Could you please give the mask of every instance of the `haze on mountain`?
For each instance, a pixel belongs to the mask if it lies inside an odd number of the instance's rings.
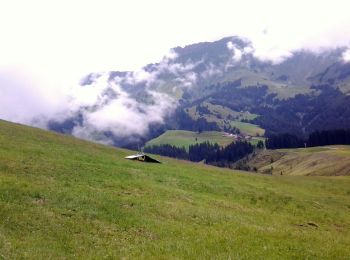
[[[247,1],[243,3],[238,1],[135,1],[123,3],[112,1],[62,1],[53,3],[45,1],[14,1],[0,4],[0,27],[4,39],[0,44],[0,118],[7,120],[38,126],[72,134],[79,137],[105,143],[121,145],[153,135],[161,128],[184,128],[178,115],[192,107],[200,107],[207,102],[236,111],[251,111],[261,116],[255,121],[272,133],[287,131],[302,135],[323,127],[349,127],[350,112],[345,108],[349,107],[350,76],[350,22],[346,1]]]

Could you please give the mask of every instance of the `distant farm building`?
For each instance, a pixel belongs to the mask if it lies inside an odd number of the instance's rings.
[[[222,135],[222,137],[227,137],[232,138],[239,141],[245,140],[250,141],[252,138],[252,136],[243,134],[235,134],[224,132]]]
[[[236,140],[237,136],[236,134],[235,134],[224,132],[224,134],[222,134],[222,137],[228,137],[235,138]]]

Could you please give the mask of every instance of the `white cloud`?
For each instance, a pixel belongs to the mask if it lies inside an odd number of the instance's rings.
[[[251,46],[247,46],[243,48],[243,52],[245,55],[250,54],[254,52],[254,48]]]
[[[66,101],[62,93],[64,92],[63,88],[51,88],[52,84],[50,80],[41,77],[32,72],[30,68],[25,69],[16,67],[4,70],[0,70],[0,118],[11,121],[29,124],[32,123],[34,118],[38,124],[40,122],[39,118],[43,115],[48,116],[52,116],[66,106]]]
[[[255,51],[253,52],[255,57],[263,61],[269,61],[273,63],[274,64],[278,64],[282,62],[286,59],[292,56],[294,54],[290,51],[282,48],[274,47],[273,47],[265,49],[259,48]]]
[[[225,71],[226,70],[229,68],[234,66],[241,61],[243,60],[241,59],[247,55],[252,54],[254,55],[261,60],[266,60],[270,61],[272,59],[264,59],[263,57],[256,55],[255,50],[247,40],[248,39],[245,39],[247,43],[249,43],[249,45],[244,47],[243,48],[238,45],[234,44],[232,41],[228,41],[226,45],[228,50],[231,52],[231,57],[227,62],[224,67]],[[248,63],[245,64],[248,65]]]
[[[346,62],[350,62],[350,49],[348,49],[345,51],[344,52],[342,56],[343,61]]]
[[[197,79],[197,74],[194,72],[188,72],[185,76],[186,79],[194,84],[196,83]]]
[[[206,69],[201,73],[201,77],[205,78],[203,79],[209,78],[216,75],[221,75],[222,73],[221,69],[214,65],[215,64],[209,63],[210,64],[206,65]]]
[[[171,49],[164,57],[164,60],[168,63],[171,61],[175,60],[178,56],[178,55],[175,50]]]
[[[149,131],[149,126],[153,123],[163,123],[164,118],[171,113],[176,106],[176,102],[171,98],[165,94],[157,93],[147,90],[146,91],[150,96],[150,103],[142,103],[137,101],[126,92],[117,84],[110,82],[108,78],[108,73],[104,73],[91,85],[76,87],[75,95],[70,97],[67,107],[70,111],[69,115],[79,112],[82,114],[82,124],[74,127],[73,134],[78,137],[108,144],[111,144],[111,140],[100,133],[107,132],[111,132],[115,136],[119,138],[127,137],[135,135],[141,136],[145,134]],[[112,97],[107,95],[105,90],[112,90],[115,95]]]
[[[144,82],[148,85],[155,81],[157,78],[158,73],[159,75],[159,71],[149,72],[147,71],[143,68],[140,69],[134,72],[129,72],[126,77],[126,83],[131,84],[136,84]]]
[[[87,84],[83,86],[77,84],[70,87],[66,97],[69,99],[69,108],[72,110],[77,110],[81,107],[86,106],[94,106],[92,105],[97,104],[102,100],[106,98],[103,94],[105,90],[107,90],[110,86],[108,83],[109,73],[101,73],[95,75],[94,80],[91,84]]]
[[[189,61],[184,64],[178,63],[165,63],[167,64],[161,63],[159,67],[160,71],[167,71],[173,74],[178,75],[182,73],[190,71],[204,61],[200,61],[195,63],[193,63]]]
[[[87,1],[77,0],[72,2],[67,0],[55,1],[35,0],[29,1],[13,0],[0,2],[0,30],[2,34],[2,40],[0,44],[0,67],[10,63],[49,64],[58,69],[66,66],[75,71],[136,70],[146,64],[160,59],[171,47],[205,41],[218,39],[224,36],[237,35],[244,36],[253,41],[257,54],[267,57],[271,50],[274,52],[273,58],[281,54],[300,48],[319,48],[323,46],[349,45],[350,35],[350,18],[348,14],[349,3],[345,0],[322,1],[310,0],[279,1],[273,0],[260,1],[254,0],[241,1],[229,0],[207,1],[200,3],[200,12],[198,12],[198,1],[174,0],[165,1],[151,0],[147,1],[135,0],[126,1],[98,0]]]
[[[98,128],[92,121],[99,122],[104,129],[108,128],[108,119],[117,129],[125,114],[131,116],[129,121],[133,123],[133,117],[145,123],[144,127],[133,128],[126,123],[119,127],[130,132],[147,131],[147,125],[157,119],[148,114],[149,120],[143,121],[138,111],[140,105],[116,87],[110,85],[107,81],[108,74],[104,74],[93,84],[82,87],[77,85],[78,79],[90,72],[124,70],[137,72],[128,74],[128,80],[132,83],[144,82],[148,85],[157,83],[159,73],[166,70],[178,76],[180,87],[194,85],[198,76],[190,72],[199,64],[176,62],[177,55],[173,50],[161,60],[163,56],[170,48],[199,42],[216,40],[226,36],[238,35],[244,37],[252,42],[252,46],[242,49],[232,44],[233,62],[240,60],[247,54],[252,54],[260,59],[277,63],[290,56],[295,50],[305,49],[314,51],[341,46],[350,47],[350,29],[349,2],[345,0],[306,1],[302,0],[287,1],[267,0],[263,1],[251,0],[243,1],[233,0],[199,1],[176,0],[162,1],[154,0],[144,1],[140,0],[118,1],[109,0],[73,1],[64,0],[58,1],[35,0],[29,1],[13,0],[0,2],[0,118],[24,123],[43,122],[40,118],[57,117],[61,118],[83,107],[97,103],[101,105],[97,110],[85,115],[86,127]],[[154,96],[155,105],[142,105],[141,108],[150,111],[162,109],[173,102],[164,104]],[[120,98],[104,105],[106,98],[104,91],[110,88],[120,94]],[[152,72],[140,68],[144,65],[159,60],[161,61]],[[213,75],[221,71],[210,66],[200,76]],[[343,54],[344,61],[349,61],[349,50]]]
[[[241,60],[243,53],[240,49],[235,46],[230,40],[227,44],[227,48],[232,51],[232,58],[234,62],[239,62]]]
[[[124,82],[128,84],[133,84],[146,83],[147,88],[153,84],[161,83],[158,76],[163,73],[170,73],[174,75],[174,76],[183,77],[182,81],[185,80],[191,83],[195,83],[197,78],[195,73],[190,70],[192,70],[201,63],[203,62],[202,60],[195,63],[188,61],[184,64],[175,62],[175,59],[179,56],[172,48],[163,58],[159,63],[153,64],[151,69],[144,67],[133,72],[128,72],[124,80],[122,78],[121,82]]]

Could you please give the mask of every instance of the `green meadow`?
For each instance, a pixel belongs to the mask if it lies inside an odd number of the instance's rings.
[[[229,137],[223,137],[223,132],[215,131],[204,131],[199,133],[197,132],[182,130],[169,130],[164,133],[158,137],[153,139],[146,143],[146,146],[159,145],[164,144],[168,144],[173,145],[179,147],[184,147],[187,149],[191,145],[198,143],[209,142],[214,144],[217,143],[221,146],[225,146],[235,141]]]
[[[346,176],[335,177],[271,176],[239,172],[160,157],[162,164],[149,164],[122,159],[133,152],[92,143],[37,129],[0,121],[0,258],[5,259],[103,259],[262,259],[350,259],[350,178]]]
[[[249,135],[254,136],[263,136],[265,132],[265,130],[261,128],[257,125],[249,123],[242,122],[236,121],[231,121],[231,125],[237,128],[242,132]]]

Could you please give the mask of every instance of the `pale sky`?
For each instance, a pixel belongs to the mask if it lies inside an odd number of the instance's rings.
[[[0,7],[0,69],[12,66],[29,67],[34,70],[46,69],[71,70],[79,72],[110,70],[134,70],[148,63],[157,61],[171,48],[201,41],[212,41],[226,36],[239,35],[247,37],[254,42],[262,56],[273,50],[277,56],[281,52],[302,47],[317,47],[350,44],[350,28],[349,1],[335,0],[302,1],[264,0],[237,1],[231,0],[146,0],[109,1],[105,0],[22,0],[0,0]]]
[[[0,0],[0,118],[27,123],[29,118],[44,112],[48,115],[52,115],[61,107],[70,87],[77,83],[78,79],[90,72],[114,70],[136,70],[149,63],[157,62],[173,47],[204,41],[213,41],[228,36],[242,36],[251,40],[255,49],[254,55],[259,58],[276,61],[291,55],[291,51],[304,48],[316,51],[323,48],[333,48],[339,46],[350,46],[350,2],[346,0],[238,0],[124,0]],[[349,59],[349,49],[344,55],[344,59]]]

